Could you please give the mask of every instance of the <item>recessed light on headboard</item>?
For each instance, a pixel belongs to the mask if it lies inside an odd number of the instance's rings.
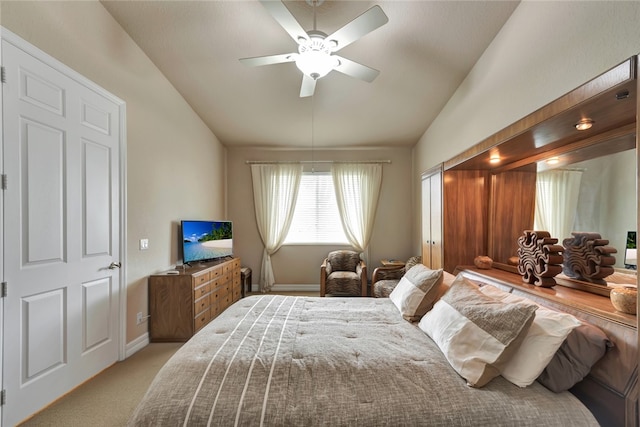
[[[546,160],[546,162],[547,164],[551,165],[555,165],[559,163],[559,157],[552,157]]]
[[[575,128],[580,131],[587,130],[591,128],[595,122],[591,119],[587,118],[583,118],[575,124]]]

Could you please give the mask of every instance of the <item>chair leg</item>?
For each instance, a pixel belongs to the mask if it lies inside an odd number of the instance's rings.
[[[361,281],[362,283],[361,296],[366,297],[368,296],[367,287],[368,289],[368,283],[367,276],[366,267],[363,267],[362,272],[362,276]]]

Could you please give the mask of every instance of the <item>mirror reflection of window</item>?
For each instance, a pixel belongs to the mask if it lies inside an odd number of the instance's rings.
[[[636,229],[636,159],[635,151],[627,150],[568,165],[560,163],[555,170],[546,163],[539,165],[536,198],[535,229],[549,231],[561,244],[563,239],[570,237],[572,231],[596,232],[609,241],[609,245],[617,249],[615,267],[625,268],[625,254],[627,231]],[[553,178],[548,172],[555,172],[555,176],[569,175],[574,177]],[[576,181],[578,181],[577,202],[574,202]],[[564,180],[567,188],[559,188]]]
[[[534,230],[546,230],[561,243],[564,238],[569,237],[574,229],[582,174],[582,170],[572,169],[556,169],[538,173],[536,183],[536,204],[534,224]]]
[[[637,250],[636,231],[628,231],[627,234],[625,254],[625,261],[624,259],[625,268],[635,270],[637,269]]]

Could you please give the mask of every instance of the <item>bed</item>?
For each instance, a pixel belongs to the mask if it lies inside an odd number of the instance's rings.
[[[390,298],[331,298],[260,295],[245,298],[237,302],[199,332],[178,351],[160,371],[129,421],[129,426],[197,426],[254,425],[277,426],[321,425],[378,426],[489,426],[506,425],[529,426],[598,426],[597,422],[589,410],[570,392],[554,393],[537,382],[525,387],[518,387],[499,375],[481,387],[471,387],[453,367],[436,342],[421,329],[422,322],[408,322]]]

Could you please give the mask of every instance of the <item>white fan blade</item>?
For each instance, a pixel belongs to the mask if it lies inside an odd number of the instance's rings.
[[[259,66],[291,62],[295,61],[297,54],[293,53],[284,54],[267,56],[247,58],[243,58],[239,60],[247,66],[253,66],[251,67]]]
[[[260,0],[262,4],[269,12],[273,17],[293,39],[296,43],[300,43],[299,38],[302,38],[306,40],[309,38],[306,32],[287,8],[280,0]]]
[[[332,51],[337,51],[352,43],[363,36],[387,23],[388,22],[388,18],[381,8],[377,4],[332,34],[326,37],[326,40],[331,41],[335,41],[337,45]]]
[[[371,82],[379,75],[379,71],[369,67],[350,60],[336,55],[331,55],[340,61],[340,65],[339,65],[333,69],[347,75],[369,82]]]
[[[305,97],[312,96],[314,93],[316,84],[316,80],[312,78],[305,74],[303,74],[303,78],[300,93],[300,97]]]

